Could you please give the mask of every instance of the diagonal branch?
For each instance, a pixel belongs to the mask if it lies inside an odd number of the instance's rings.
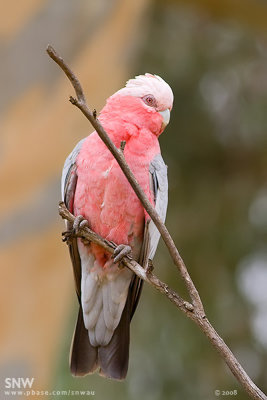
[[[80,109],[95,129],[100,137],[114,156],[139,199],[158,229],[180,274],[184,281],[193,304],[188,303],[150,272],[146,273],[142,267],[134,261],[124,257],[123,263],[141,278],[165,295],[180,309],[197,324],[224,360],[236,378],[240,383],[251,398],[258,400],[267,400],[267,396],[260,390],[250,378],[235,357],[231,351],[207,319],[199,294],[177,249],[170,234],[146,196],[134,176],[124,158],[122,149],[117,149],[96,117],[96,113],[91,111],[88,107],[79,81],[75,75],[65,62],[56,52],[50,45],[47,48],[48,55],[58,64],[68,77],[76,93],[77,99],[70,97],[71,103]],[[101,246],[112,253],[114,250],[114,245],[95,234],[87,228],[81,228],[78,231],[79,236],[85,237],[89,240],[97,240]],[[69,213],[64,204],[60,203],[60,215],[72,223],[75,217]]]

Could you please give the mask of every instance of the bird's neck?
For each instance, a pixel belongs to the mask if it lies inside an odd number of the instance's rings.
[[[116,95],[109,98],[105,106],[102,110],[99,117],[102,124],[116,145],[119,146],[121,141],[125,140],[126,142],[138,139],[140,141],[155,141],[161,132],[162,120],[161,116],[153,109],[149,109],[144,105],[142,100],[137,97]]]

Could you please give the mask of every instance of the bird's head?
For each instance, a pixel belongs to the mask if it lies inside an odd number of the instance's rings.
[[[133,79],[130,79],[123,88],[118,91],[108,99],[107,106],[103,109],[110,112],[113,109],[117,113],[119,109],[121,118],[125,121],[133,121],[140,128],[146,128],[150,130],[158,136],[164,129],[169,122],[170,118],[170,113],[173,103],[173,93],[169,85],[159,76],[146,73],[147,74],[137,76]]]

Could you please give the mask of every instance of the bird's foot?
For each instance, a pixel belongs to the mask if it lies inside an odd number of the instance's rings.
[[[62,233],[63,239],[62,237],[62,241],[67,243],[68,245],[72,243],[73,238],[77,237],[77,235],[79,228],[82,228],[89,227],[89,223],[88,222],[82,215],[77,215],[79,216],[76,216],[71,230],[66,231]],[[81,237],[81,241],[86,245],[90,244],[90,242],[88,239]]]
[[[115,263],[121,262],[123,258],[123,257],[127,256],[131,256],[131,248],[129,245],[119,244],[115,249],[113,254],[114,262]]]
[[[74,221],[73,224],[73,230],[76,235],[77,233],[79,228],[82,228],[89,227],[89,223],[88,222],[82,215],[77,215],[79,216],[76,216]]]
[[[72,241],[75,236],[73,232],[73,230],[70,230],[62,232],[62,240],[64,243],[65,241],[67,245],[70,245]]]
[[[82,215],[78,215],[77,217],[76,215],[73,225],[73,230],[76,235],[77,233],[79,228],[82,228],[89,227],[89,223]],[[83,237],[80,238],[83,244],[88,246],[90,244],[90,240],[87,239]]]

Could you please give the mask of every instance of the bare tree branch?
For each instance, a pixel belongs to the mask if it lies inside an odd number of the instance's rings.
[[[151,272],[147,272],[138,264],[134,261],[124,256],[123,263],[141,278],[161,292],[191,319],[196,323],[219,353],[222,357],[236,378],[250,396],[251,398],[259,400],[267,400],[266,396],[255,384],[247,374],[223,340],[218,334],[206,317],[203,305],[197,290],[177,249],[170,234],[138,183],[124,158],[123,151],[123,144],[118,150],[111,140],[97,118],[95,110],[91,112],[87,105],[80,82],[75,75],[64,61],[50,45],[47,48],[47,52],[52,59],[58,64],[68,77],[76,93],[77,99],[70,97],[71,103],[80,109],[92,125],[115,158],[139,199],[158,229],[180,274],[184,281],[191,299],[192,304],[184,300],[175,292],[162,282]],[[88,227],[78,229],[77,235],[92,241],[100,245],[106,250],[113,253],[114,249],[114,245],[90,230]],[[75,217],[65,208],[64,204],[60,203],[60,215],[72,223]]]

